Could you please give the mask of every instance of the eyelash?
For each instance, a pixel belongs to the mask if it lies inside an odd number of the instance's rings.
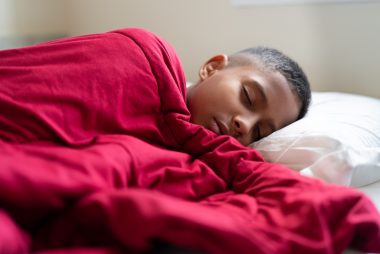
[[[250,106],[254,105],[253,104],[248,92],[246,87],[244,85],[243,90],[244,94],[247,101]]]
[[[252,135],[253,135],[253,140],[256,141],[260,139],[261,137],[261,133],[260,128],[258,125],[255,129],[255,130]],[[244,85],[243,89],[244,95],[246,99],[246,100],[251,107],[253,105],[253,103],[250,97],[246,87]]]

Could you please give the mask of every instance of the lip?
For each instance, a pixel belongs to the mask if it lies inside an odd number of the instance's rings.
[[[225,135],[229,133],[228,130],[227,126],[222,122],[221,122],[216,119],[213,120],[216,122],[216,123],[218,127],[219,131],[220,134]]]
[[[210,130],[219,135],[222,134],[221,131],[220,127],[218,123],[215,118],[211,119],[214,121],[211,122],[211,126],[209,128]]]

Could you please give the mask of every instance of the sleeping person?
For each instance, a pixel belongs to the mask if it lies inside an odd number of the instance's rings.
[[[265,48],[253,48],[230,56],[218,55],[212,58],[200,68],[200,81],[186,91],[186,81],[180,61],[173,48],[164,40],[146,30],[131,28],[52,41],[29,47],[0,51],[0,237],[0,249],[5,253],[26,253],[42,251],[46,253],[104,253],[147,252],[159,241],[187,249],[210,253],[338,253],[349,247],[371,252],[380,252],[380,215],[372,203],[364,194],[349,188],[327,184],[315,179],[304,177],[282,165],[265,162],[259,152],[245,145],[297,120],[305,114],[310,100],[310,90],[304,73],[294,62],[276,50]]]
[[[263,47],[257,47],[244,50],[230,56],[223,55],[217,55],[208,60],[200,69],[199,74],[200,80],[194,85],[189,87],[187,93],[187,102],[191,117],[190,121],[203,126],[218,134],[226,134],[234,137],[244,145],[248,145],[301,118],[306,114],[310,102],[311,94],[309,83],[307,77],[297,63],[277,50]]]

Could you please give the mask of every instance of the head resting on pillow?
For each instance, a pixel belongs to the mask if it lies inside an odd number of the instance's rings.
[[[308,80],[304,72],[296,62],[276,49],[261,47],[256,47],[243,50],[229,56],[222,54],[214,56],[205,62],[199,69],[199,81],[187,89],[187,104],[191,114],[191,122],[201,125],[218,134],[225,134],[235,137],[242,145],[247,145],[276,131],[303,117],[306,113],[310,103],[311,93]]]

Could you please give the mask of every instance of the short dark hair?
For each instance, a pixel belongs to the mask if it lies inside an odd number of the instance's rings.
[[[257,62],[262,67],[267,70],[273,71],[277,71],[283,75],[286,79],[292,88],[296,93],[300,101],[301,105],[300,112],[298,116],[297,120],[303,118],[306,114],[308,110],[310,104],[311,98],[311,94],[310,85],[307,77],[301,67],[293,60],[289,57],[284,54],[280,51],[276,49],[265,47],[260,46],[245,49],[234,54],[229,57],[232,62],[232,66],[241,65],[247,64],[247,62],[240,58],[240,61],[238,56],[245,55],[254,59],[255,63]]]

